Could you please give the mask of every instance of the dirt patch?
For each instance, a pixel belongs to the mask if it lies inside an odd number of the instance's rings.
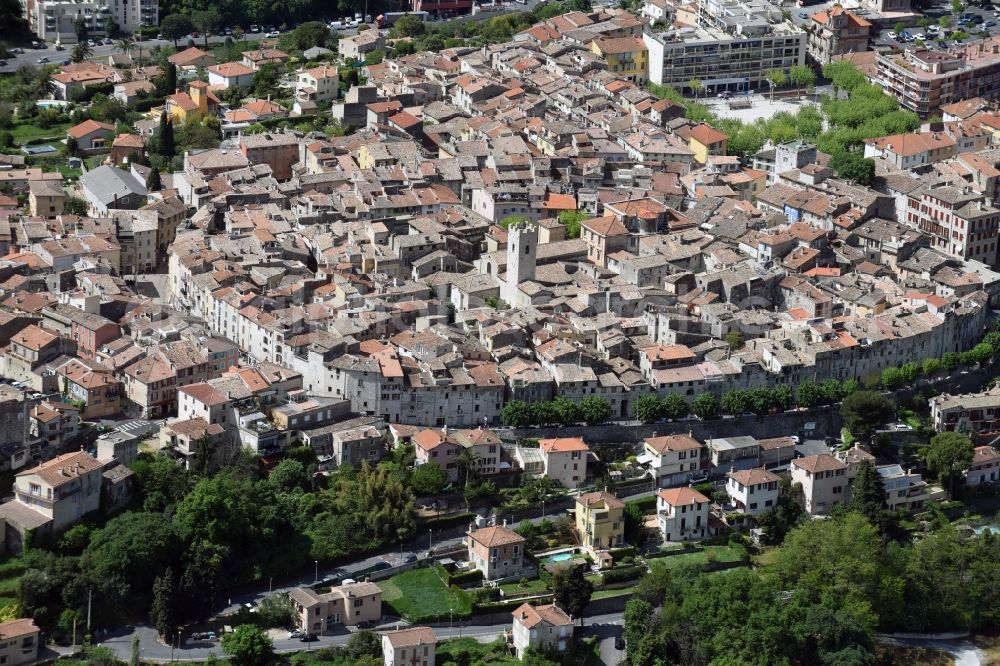
[[[893,663],[915,666],[954,666],[956,659],[945,652],[927,648],[886,645],[879,645],[877,649],[879,655],[891,655]]]

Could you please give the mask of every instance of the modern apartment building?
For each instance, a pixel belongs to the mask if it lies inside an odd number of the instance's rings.
[[[688,83],[694,79],[700,81],[706,95],[713,95],[723,91],[738,92],[764,87],[767,70],[775,69],[787,71],[790,67],[805,64],[807,47],[806,32],[783,18],[779,7],[757,0],[742,2],[735,0],[707,0],[699,5],[699,26],[646,33],[642,36],[648,48],[649,80],[654,83],[670,86],[691,93]]]
[[[876,72],[874,81],[897,99],[903,107],[918,113],[922,118],[937,114],[942,106],[966,99],[980,97],[996,99],[1000,94],[1000,35],[971,43],[952,51],[920,50],[907,50],[902,54],[881,54],[876,57]]]
[[[158,26],[159,5],[157,0],[24,0],[24,8],[31,31],[43,40],[75,43],[77,39],[76,22],[81,18],[89,36],[106,35],[106,23],[110,18],[119,32],[131,33],[143,26]]]

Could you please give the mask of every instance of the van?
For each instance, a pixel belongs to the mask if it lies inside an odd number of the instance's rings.
[[[332,21],[329,25],[330,29],[335,30],[339,30],[343,29],[343,24],[339,21]]]

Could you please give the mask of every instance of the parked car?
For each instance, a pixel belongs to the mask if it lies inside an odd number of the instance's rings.
[[[387,569],[393,567],[390,563],[384,560],[380,560],[373,564],[370,570],[375,571],[379,571]]]
[[[990,20],[986,20],[988,21],[983,22],[982,27],[985,28],[989,28],[993,27],[997,25],[996,21]]]
[[[624,636],[616,636],[614,642],[615,649],[620,651],[625,649],[626,646]]]
[[[404,559],[404,563],[412,563],[417,561],[417,557],[416,555],[411,553],[411,554],[406,555]]]
[[[312,642],[316,641],[318,637],[317,634],[311,633],[307,633],[301,635],[299,639],[302,642]]]
[[[290,639],[297,638],[301,636],[302,636],[302,631],[299,629],[294,629],[288,632],[288,638]]]
[[[899,36],[895,31],[889,31],[887,34],[888,39],[895,41],[898,40]]]
[[[276,31],[274,31],[266,33],[265,37],[268,38],[278,38],[280,35],[280,33]]]
[[[44,57],[39,58],[37,61],[38,64],[46,64],[50,62],[50,58],[42,56]]]
[[[808,19],[810,15],[806,12],[799,12],[798,16],[802,19]]]
[[[698,473],[692,474],[688,477],[688,482],[692,485],[706,482],[709,478],[707,472],[696,472]]]
[[[253,33],[257,33],[261,30],[260,29],[256,24],[251,24],[250,28],[250,32]]]

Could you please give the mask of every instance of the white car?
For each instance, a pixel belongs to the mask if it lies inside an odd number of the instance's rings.
[[[898,34],[894,31],[889,31],[887,34],[888,39],[895,41],[898,39]]]
[[[926,40],[926,36],[922,33],[917,33],[912,35],[912,39],[915,41],[919,40],[920,41],[924,41]]]
[[[273,31],[265,34],[265,38],[278,38],[281,34],[277,31]]]

